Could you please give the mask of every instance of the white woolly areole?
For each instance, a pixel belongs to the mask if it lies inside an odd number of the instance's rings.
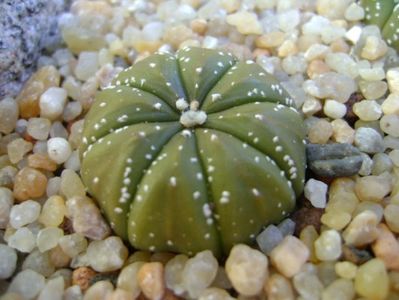
[[[192,127],[197,125],[201,125],[205,123],[207,118],[207,116],[205,112],[203,111],[197,111],[190,110],[183,112],[180,118],[180,123],[186,127]]]
[[[189,105],[185,99],[181,98],[176,101],[176,106],[178,110],[182,111],[189,107]]]

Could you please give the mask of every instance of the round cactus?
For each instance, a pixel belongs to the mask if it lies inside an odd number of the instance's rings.
[[[81,175],[89,191],[98,202],[116,234],[129,241],[135,248],[153,251],[167,251],[185,253],[190,255],[208,248],[217,256],[227,253],[234,244],[252,241],[264,225],[281,221],[294,207],[296,198],[303,190],[305,163],[304,130],[302,117],[294,107],[294,102],[273,77],[251,61],[243,62],[226,52],[196,48],[186,48],[173,55],[164,53],[154,54],[123,71],[113,80],[113,85],[98,93],[94,103],[86,118],[81,149],[82,163]]]
[[[384,38],[390,46],[398,50],[399,48],[399,7],[397,0],[361,0],[361,3],[365,10],[365,22],[368,24],[373,24],[378,26],[381,30]]]

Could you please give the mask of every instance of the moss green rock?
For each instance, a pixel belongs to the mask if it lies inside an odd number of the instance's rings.
[[[95,101],[86,118],[81,149],[82,167],[81,174],[90,194],[96,199],[115,232],[138,249],[178,252],[190,255],[209,248],[219,258],[238,243],[252,243],[263,226],[280,221],[294,209],[296,197],[303,191],[305,164],[304,128],[302,118],[294,106],[294,102],[273,77],[251,61],[239,61],[227,52],[197,48],[184,48],[175,55],[163,53],[155,54],[139,62],[120,73],[109,87],[98,93]]]

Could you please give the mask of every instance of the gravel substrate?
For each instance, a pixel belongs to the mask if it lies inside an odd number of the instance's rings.
[[[169,0],[102,0],[96,1],[76,0],[70,12],[61,16],[59,23],[65,43],[53,53],[40,57],[37,70],[16,97],[0,100],[0,289],[1,299],[80,299],[89,300],[152,299],[324,299],[399,299],[399,59],[395,50],[388,48],[377,27],[364,25],[365,11],[352,0]],[[186,46],[226,49],[241,59],[256,61],[268,72],[276,76],[295,100],[305,119],[308,143],[312,145],[312,155],[319,160],[313,164],[305,185],[304,197],[298,200],[298,210],[282,223],[268,226],[257,238],[256,246],[236,245],[224,262],[218,262],[209,250],[193,256],[134,251],[115,236],[93,200],[88,197],[79,175],[80,165],[78,152],[85,115],[92,103],[97,90],[108,85],[113,77],[124,68],[158,50],[172,52]],[[336,144],[329,147],[317,147],[324,144]]]

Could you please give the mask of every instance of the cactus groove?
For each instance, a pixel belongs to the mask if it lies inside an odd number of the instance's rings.
[[[95,101],[86,118],[81,149],[82,167],[81,175],[89,191],[98,202],[114,231],[138,249],[177,252],[190,255],[209,248],[218,258],[227,253],[234,244],[252,242],[263,226],[280,221],[294,209],[296,197],[303,191],[305,163],[304,130],[302,117],[294,107],[294,102],[274,78],[252,61],[239,61],[228,52],[195,48],[185,48],[175,54],[157,53],[139,62],[120,73],[109,87],[98,93]]]

